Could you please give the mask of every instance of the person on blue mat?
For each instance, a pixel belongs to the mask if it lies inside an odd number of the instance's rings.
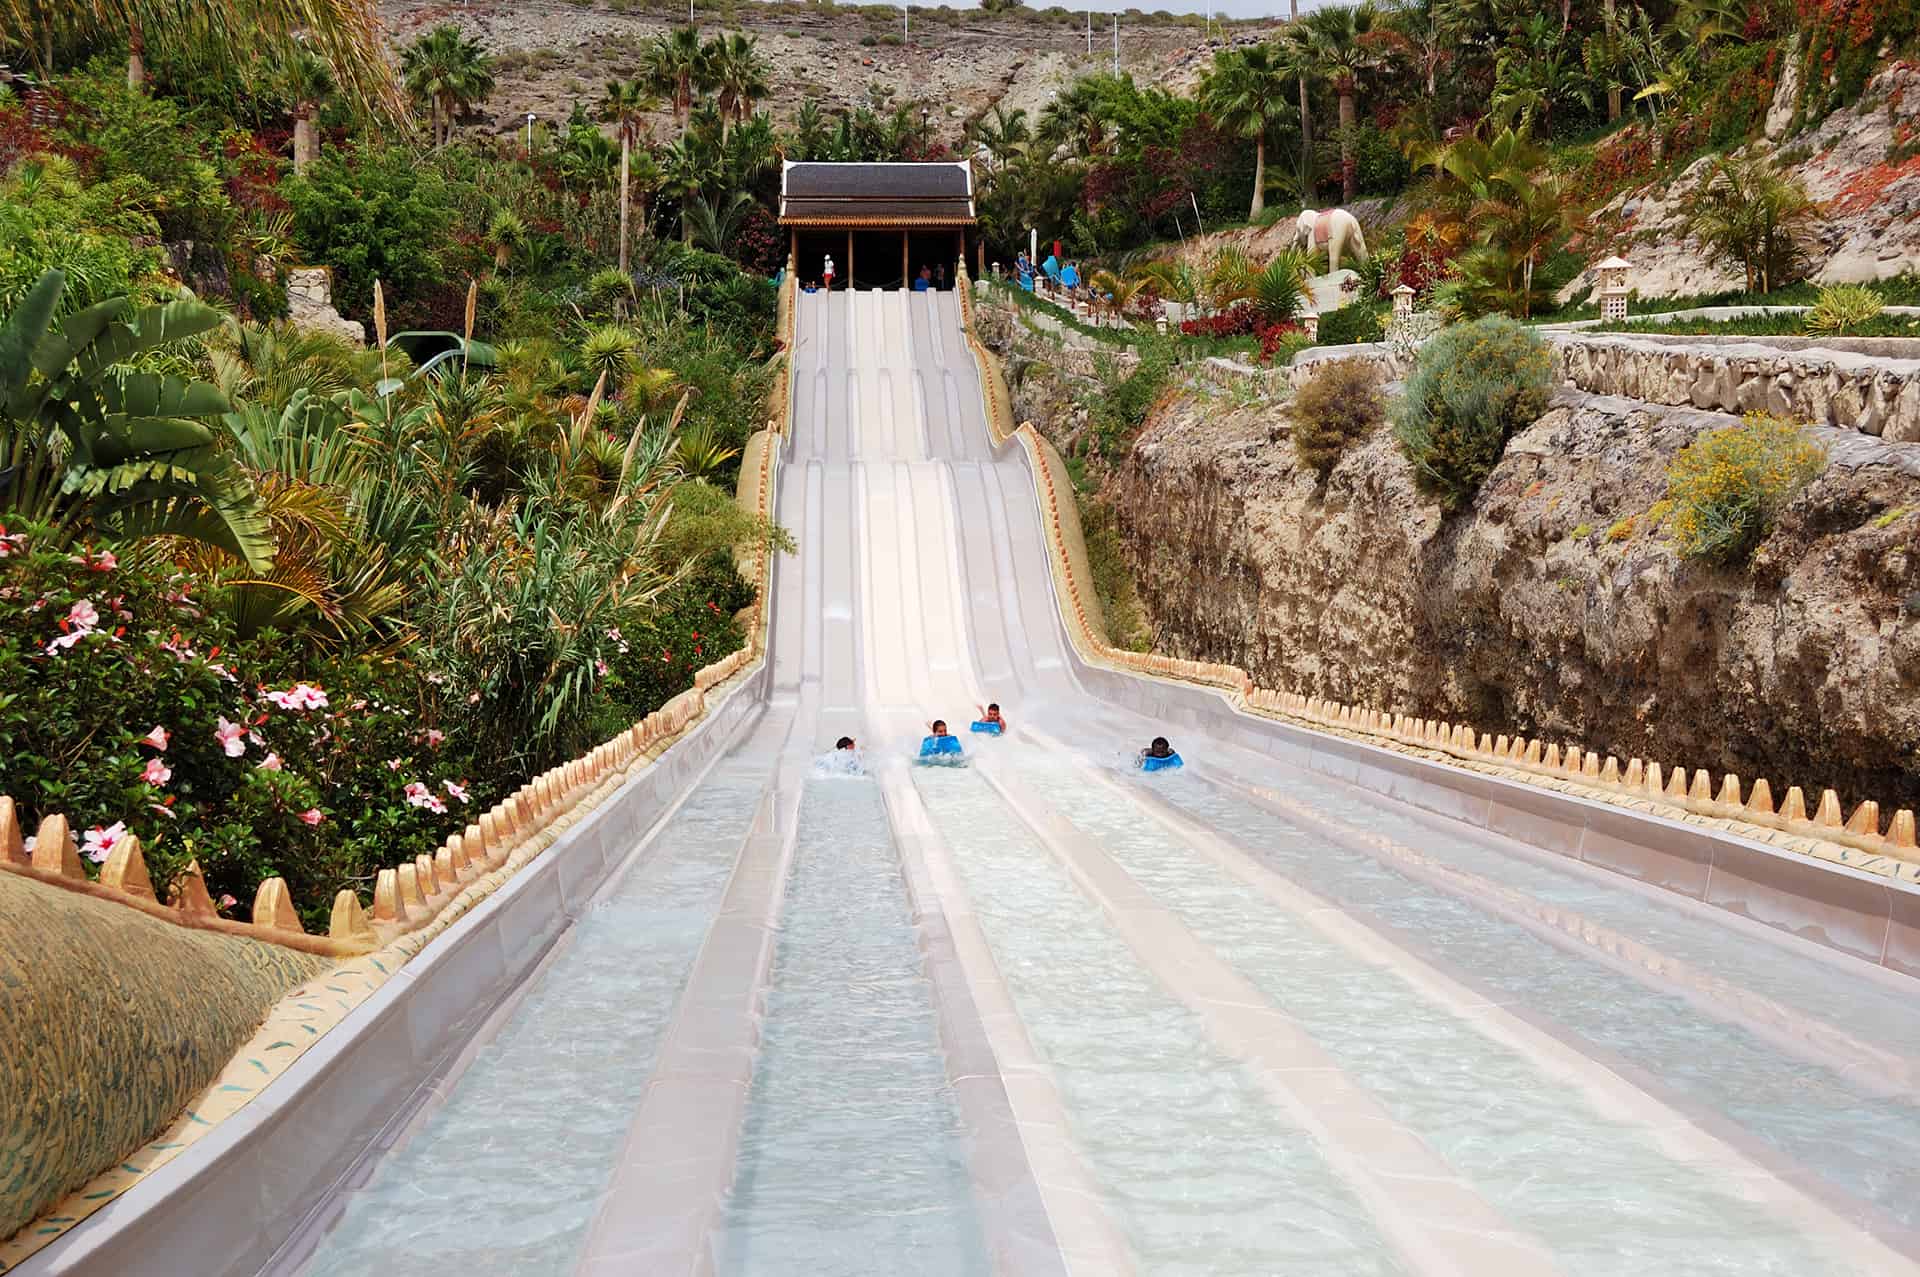
[[[971,731],[1001,736],[1008,728],[997,703],[991,703],[980,710],[980,716],[971,725]]]
[[[928,759],[946,756],[959,756],[963,752],[959,740],[948,732],[945,720],[936,720],[930,724],[930,734],[923,739],[919,753],[919,758]]]
[[[837,740],[835,747],[835,751],[853,751],[858,748],[854,739],[847,736],[843,736]]]
[[[1136,760],[1136,764],[1141,770],[1150,772],[1167,769],[1176,769],[1183,766],[1183,760],[1164,737],[1155,737],[1147,749],[1141,751]]]

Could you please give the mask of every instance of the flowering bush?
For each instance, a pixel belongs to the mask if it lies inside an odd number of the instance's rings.
[[[464,699],[429,672],[369,659],[336,658],[296,673],[286,668],[290,648],[270,632],[246,642],[189,591],[164,558],[95,548],[69,553],[41,526],[0,526],[0,771],[30,833],[43,814],[65,813],[93,864],[103,862],[119,838],[137,834],[162,890],[191,859],[199,859],[213,894],[247,902],[263,877],[283,876],[312,927],[323,926],[334,893],[343,886],[367,887],[379,867],[431,849],[519,779],[473,748],[488,737],[472,720]],[[414,802],[412,785],[426,790],[434,801]]]
[[[1770,533],[1777,513],[1827,466],[1827,453],[1799,423],[1766,414],[1749,414],[1740,425],[1703,433],[1669,463],[1667,497],[1672,503],[1671,535],[1682,555],[1720,564],[1744,564]]]

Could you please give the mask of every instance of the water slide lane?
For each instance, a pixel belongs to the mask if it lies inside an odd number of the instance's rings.
[[[1920,1109],[1900,1083],[1912,1061],[1901,1052],[1919,1010],[1899,979],[1770,934],[1755,935],[1577,864],[1493,842],[1317,778],[1266,776],[1277,788],[1249,779],[1261,774],[1250,765],[1229,778],[1198,769],[1179,783],[1152,786],[1158,798],[1242,846],[1263,863],[1347,910],[1377,919],[1440,960],[1473,974],[1490,996],[1525,1007],[1580,1043],[1588,1054],[1620,1067],[1703,1125],[1723,1129],[1908,1255],[1920,1255]],[[1857,1045],[1874,1049],[1877,1068],[1858,1069]]]
[[[1692,1123],[1526,1018],[1366,926],[1356,915],[1296,886],[1159,797],[1174,786],[1131,784],[1086,767],[1060,767],[1057,754],[1027,768],[1078,828],[1300,1024],[1335,1060],[1512,1218],[1549,1244],[1569,1272],[1770,1272],[1905,1272],[1907,1260],[1858,1237],[1851,1222]]]
[[[1029,1067],[1035,1086],[1057,1093],[1068,1137],[1145,1272],[1208,1274],[1384,1274],[1407,1272],[1385,1245],[1367,1209],[1326,1166],[1310,1137],[1284,1120],[1232,1059],[1213,1045],[1199,1016],[1160,987],[1071,879],[979,776],[965,769],[916,769],[911,782],[939,834],[1036,1057]],[[1052,1180],[1047,1148],[1030,1146],[1043,1187]],[[1028,1086],[1025,1074],[1007,1072],[1009,1092]]]
[[[303,1271],[314,1277],[374,1273],[436,1275],[453,1269],[531,1274],[567,1273],[646,1084],[663,1038],[767,788],[781,724],[764,721],[690,789],[679,808],[653,830],[528,983],[467,1049],[467,1060],[373,1170],[369,1179],[349,1192]],[[299,1257],[288,1255],[275,1271],[291,1271]],[[504,1216],[502,1202],[520,1204]]]

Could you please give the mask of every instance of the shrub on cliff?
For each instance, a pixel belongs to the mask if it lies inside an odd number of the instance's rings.
[[[1375,371],[1368,363],[1354,358],[1325,361],[1300,388],[1293,400],[1293,440],[1302,464],[1316,472],[1323,481],[1348,447],[1377,428],[1385,418],[1386,406]]]
[[[1510,319],[1490,317],[1445,329],[1420,348],[1414,370],[1393,413],[1394,431],[1422,489],[1436,494],[1447,509],[1456,509],[1468,502],[1499,461],[1509,438],[1545,410],[1552,390],[1551,355],[1540,339]]]
[[[1377,342],[1383,340],[1384,332],[1378,311],[1372,301],[1363,299],[1353,302],[1321,315],[1318,328],[1318,344],[1327,346]]]
[[[1667,469],[1668,498],[1673,504],[1671,535],[1683,556],[1726,565],[1744,564],[1770,533],[1777,514],[1827,466],[1827,452],[1799,423],[1766,414],[1749,414],[1740,425],[1704,433],[1672,460]]]

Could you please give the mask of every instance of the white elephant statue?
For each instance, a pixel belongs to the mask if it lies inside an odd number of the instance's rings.
[[[1338,208],[1325,210],[1303,209],[1295,220],[1298,238],[1304,241],[1310,254],[1324,247],[1328,254],[1330,274],[1340,270],[1341,260],[1349,244],[1358,261],[1364,265],[1369,259],[1360,223],[1349,211]]]

